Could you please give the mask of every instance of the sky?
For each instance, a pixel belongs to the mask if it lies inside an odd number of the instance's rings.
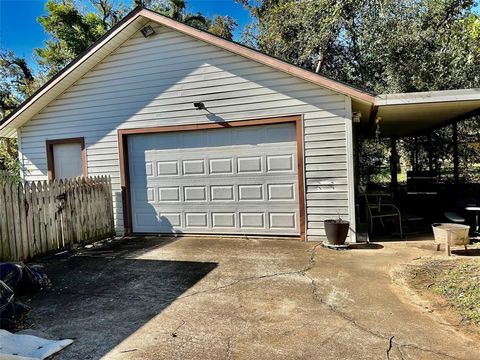
[[[32,57],[33,49],[37,47],[41,47],[43,42],[47,37],[41,25],[37,23],[36,19],[45,13],[44,6],[47,0],[0,0],[0,48],[4,48],[14,50],[17,55],[25,57],[30,65],[35,66],[34,61]],[[188,11],[193,12],[199,11],[206,16],[212,17],[215,15],[228,15],[237,20],[239,25],[235,33],[235,40],[239,41],[241,37],[242,28],[250,21],[249,12],[233,0],[188,0]],[[89,4],[89,0],[76,0],[80,3]],[[122,0],[126,4],[131,4],[134,0]]]

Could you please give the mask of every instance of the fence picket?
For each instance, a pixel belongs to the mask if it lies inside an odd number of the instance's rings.
[[[41,197],[39,198],[40,206],[40,233],[41,237],[42,249],[46,249],[47,252],[52,251],[52,250],[49,246],[47,234],[46,220],[47,218],[47,206],[48,204],[46,196],[48,190],[47,181],[43,181],[39,183],[39,187],[37,187],[41,189]]]
[[[62,229],[62,236],[61,243],[63,247],[68,246],[70,240],[69,240],[67,212],[68,212],[67,201],[67,197],[68,197],[66,180],[61,179],[59,182],[59,196],[61,196],[62,202],[61,200],[62,205],[61,209],[58,214]]]
[[[16,236],[15,231],[14,220],[15,214],[13,205],[15,201],[12,195],[13,194],[13,190],[14,182],[7,182],[5,188],[6,194],[5,198],[6,202],[7,225],[9,240],[9,245],[11,256],[17,259],[18,255],[16,245]]]
[[[12,256],[10,246],[8,228],[7,214],[6,205],[7,205],[6,198],[6,186],[0,186],[0,231],[1,253],[0,260],[8,259]]]
[[[42,251],[42,247],[40,234],[39,205],[39,197],[37,189],[37,185],[34,181],[31,184],[32,199],[31,206],[31,213],[33,229],[33,235],[34,239],[33,242],[34,246],[33,253],[33,257],[43,253]]]
[[[28,243],[28,254],[27,258],[30,258],[34,256],[35,246],[35,239],[33,221],[33,202],[32,187],[30,183],[26,182],[24,187],[25,195],[25,205],[26,223]]]
[[[19,218],[21,235],[22,251],[22,255],[23,259],[27,259],[29,254],[28,238],[27,225],[27,220],[26,215],[27,209],[26,194],[24,186],[20,183],[18,186],[17,191],[19,202]]]
[[[74,242],[74,234],[72,230],[73,219],[72,196],[71,188],[71,184],[69,180],[66,180],[64,184],[65,186],[66,200],[66,204],[64,213],[64,217],[66,226],[66,236],[67,240],[66,241],[66,245],[69,246],[73,244]]]
[[[77,177],[75,180],[74,178],[74,184],[73,188],[74,196],[75,201],[74,206],[76,214],[75,215],[75,226],[74,230],[75,234],[75,238],[78,240],[82,239],[82,235],[81,230],[82,232],[81,223],[81,207],[80,186],[81,183]]]
[[[12,183],[12,195],[13,205],[14,217],[15,235],[17,239],[15,242],[16,244],[17,257],[21,260],[23,260],[23,248],[21,220],[21,200],[19,197],[19,187],[22,186],[18,183]]]

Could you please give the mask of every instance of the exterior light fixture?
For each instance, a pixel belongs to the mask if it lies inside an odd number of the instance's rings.
[[[206,108],[205,104],[202,102],[194,102],[193,104],[196,109],[199,110],[205,110]]]
[[[361,112],[354,112],[352,115],[352,121],[355,123],[359,123],[361,122],[361,118],[362,116]]]
[[[149,24],[141,29],[141,32],[145,38],[147,38],[154,34],[155,34],[155,30]]]

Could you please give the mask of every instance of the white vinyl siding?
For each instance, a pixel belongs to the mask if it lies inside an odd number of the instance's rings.
[[[116,225],[119,232],[123,231],[123,219],[120,188],[120,175],[117,136],[117,129],[242,120],[301,114],[304,118],[304,138],[307,235],[309,240],[320,240],[324,238],[323,219],[339,215],[348,219],[350,193],[348,183],[346,118],[349,114],[345,96],[273,69],[164,27],[154,26],[157,34],[147,39],[138,33],[128,40],[28,122],[21,130],[22,158],[26,180],[44,180],[47,176],[45,141],[49,139],[85,137],[88,175],[111,175],[113,187]],[[204,102],[209,112],[196,110],[192,104],[197,101]]]

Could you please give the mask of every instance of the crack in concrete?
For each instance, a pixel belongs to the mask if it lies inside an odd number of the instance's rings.
[[[240,283],[254,280],[271,278],[273,277],[291,275],[305,275],[307,271],[313,268],[315,261],[315,249],[322,244],[317,244],[312,248],[310,257],[309,262],[305,267],[300,270],[293,271],[281,272],[270,274],[259,275],[253,276],[237,279],[227,284],[195,292],[178,297],[177,301],[178,300],[183,299],[205,293],[214,292],[221,290],[224,290],[228,288],[236,285]]]
[[[406,343],[402,344],[402,343],[395,342],[395,344],[401,348],[413,348],[421,351],[430,353],[435,355],[442,356],[445,358],[461,360],[462,359],[457,357],[441,352],[440,352],[426,348],[421,347],[415,344],[410,343]]]
[[[214,292],[221,291],[238,284],[244,282],[261,279],[265,279],[280,276],[293,275],[301,273],[301,271],[291,271],[289,272],[282,272],[270,274],[266,274],[262,275],[240,278],[231,282],[227,284],[198,291],[178,297],[177,300],[181,300],[187,298],[201,294],[209,293]]]
[[[395,346],[397,350],[400,355],[400,360],[404,360],[405,358],[405,356],[401,350],[400,346],[399,345],[394,343]]]
[[[390,353],[392,349],[393,345],[393,340],[394,336],[390,336],[388,340],[388,347],[386,351],[386,356],[387,360],[390,360]]]
[[[178,330],[186,324],[186,321],[184,320],[181,321],[183,322],[179,325],[171,332],[171,336],[173,337],[177,337],[178,335]]]
[[[324,344],[335,336],[341,332],[346,328],[348,324],[345,324],[347,325],[341,327],[335,331],[333,332],[328,336],[324,339],[318,343],[318,345],[322,345]]]
[[[309,276],[307,272],[315,265],[316,248],[322,244],[317,244],[312,250],[309,265],[306,266],[302,275],[306,276],[310,281],[312,289],[312,295],[313,299],[319,302],[336,315],[339,316],[358,329],[380,339],[388,339],[389,345],[387,352],[387,359],[390,359],[390,352],[394,344],[400,352],[402,360],[404,358],[404,354],[400,349],[401,347],[414,348],[418,350],[453,359],[460,359],[448,354],[421,347],[416,344],[410,343],[402,343],[393,340],[394,336],[387,336],[369,329],[357,323],[355,319],[338,310],[333,306],[326,303],[323,300],[318,294],[319,293],[317,284],[313,278]]]
[[[391,348],[395,345],[401,355],[403,360],[404,355],[400,348],[412,348],[421,351],[430,353],[450,359],[460,359],[451,355],[425,348],[413,343],[404,343],[393,340],[394,336],[388,336],[372,330],[358,323],[355,319],[350,317],[346,314],[338,310],[333,306],[326,303],[323,300],[319,295],[319,290],[315,280],[308,275],[308,271],[312,269],[316,262],[316,249],[322,244],[320,243],[314,246],[311,250],[308,264],[300,270],[281,272],[241,278],[224,285],[211,288],[181,296],[176,300],[180,300],[201,294],[225,290],[240,283],[254,280],[265,279],[279,276],[296,275],[301,275],[307,277],[310,281],[310,285],[312,289],[312,297],[318,302],[323,305],[333,313],[342,318],[354,327],[379,339],[388,340],[389,344],[389,348],[387,351],[387,359],[389,359]]]
[[[226,356],[227,354],[227,360],[231,360],[232,358],[232,354],[231,341],[231,337],[227,339],[227,351]]]

